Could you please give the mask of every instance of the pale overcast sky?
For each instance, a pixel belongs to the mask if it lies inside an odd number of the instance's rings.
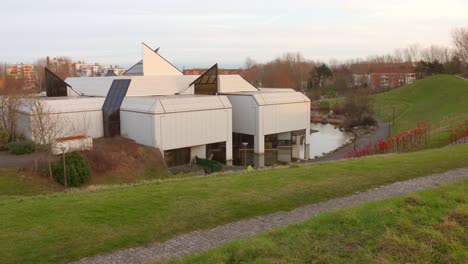
[[[468,26],[468,0],[384,1],[370,0],[328,1],[251,1],[238,0],[234,1],[117,0],[109,1],[85,0],[76,1],[54,0],[0,0],[0,17],[2,21],[0,28],[0,61],[14,62],[31,62],[39,57],[52,56],[68,56],[76,60],[106,64],[129,66],[141,58],[141,41],[154,48],[161,47],[160,53],[179,67],[210,66],[216,62],[225,67],[243,66],[247,56],[261,62],[267,61],[286,52],[301,52],[306,58],[327,61],[332,58],[343,59],[392,52],[394,48],[404,47],[412,43],[444,45],[451,45],[450,33],[453,27]]]

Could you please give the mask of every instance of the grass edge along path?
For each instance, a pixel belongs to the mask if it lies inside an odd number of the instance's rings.
[[[289,211],[283,211],[226,224],[207,230],[198,230],[175,237],[163,242],[153,243],[139,247],[129,248],[108,254],[104,254],[93,257],[83,259],[73,264],[85,264],[108,263],[120,264],[133,263],[148,263],[154,261],[163,261],[201,252],[206,251],[231,241],[247,238],[254,235],[268,231],[274,228],[286,226],[306,221],[321,213],[341,208],[351,207],[371,201],[381,200],[439,186],[439,185],[453,182],[464,179],[468,179],[468,168],[462,168],[441,173],[398,182],[350,195],[300,207]]]
[[[206,229],[239,220],[280,211],[287,211],[301,206],[335,198],[394,182],[468,166],[468,144],[413,153],[372,157],[331,163],[315,164],[285,169],[265,170],[254,172],[132,186],[87,192],[57,194],[4,200],[0,201],[0,215],[2,231],[0,235],[0,263],[68,262],[92,255],[169,239],[179,234],[201,229]]]
[[[280,228],[242,240],[235,241],[203,253],[172,261],[171,263],[375,263],[465,263],[468,258],[466,231],[468,214],[467,195],[468,180],[461,181],[436,188],[422,191],[380,201],[371,202],[358,206],[323,213],[312,219],[302,223]]]

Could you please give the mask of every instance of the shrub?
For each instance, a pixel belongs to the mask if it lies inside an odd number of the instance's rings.
[[[91,174],[90,166],[86,160],[77,152],[73,152],[65,155],[66,169],[67,183],[67,187],[78,187],[86,183],[90,180]],[[64,173],[63,164],[63,159],[57,159],[52,165],[52,172],[54,177],[59,184],[65,185],[63,171]]]
[[[35,145],[33,142],[24,140],[20,140],[20,141],[9,142],[11,143],[7,144],[7,147],[10,153],[17,155],[29,154],[35,151]]]
[[[8,143],[9,138],[9,134],[7,130],[5,129],[0,129],[0,146],[2,146]]]
[[[323,110],[329,110],[330,108],[330,103],[327,101],[320,101],[319,104],[320,109]]]
[[[220,162],[213,160],[202,159],[197,157],[196,159],[196,163],[200,166],[202,166],[211,170],[210,172],[214,172],[219,171],[222,169],[222,165]]]

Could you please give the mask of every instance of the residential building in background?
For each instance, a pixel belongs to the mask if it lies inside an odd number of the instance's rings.
[[[409,84],[413,83],[416,79],[416,72],[414,67],[397,67],[393,68],[387,67],[381,67],[379,68],[373,69],[369,76],[369,82],[370,88],[391,88],[398,87]]]
[[[16,79],[23,80],[24,82],[24,88],[27,89],[34,88],[36,84],[36,77],[35,66],[31,64],[16,63],[18,64],[13,64],[6,67],[6,73],[11,76],[15,77]]]
[[[116,76],[118,76],[122,75],[128,70],[125,68],[117,66],[119,65],[111,66],[113,65],[107,66],[101,65],[98,63],[86,63],[81,61],[77,61],[79,62],[74,63],[74,69],[76,73],[75,77],[95,77],[104,76],[108,75],[109,71],[113,72]]]
[[[368,74],[352,74],[353,79],[352,86],[355,87],[368,87],[370,82],[370,75]]]

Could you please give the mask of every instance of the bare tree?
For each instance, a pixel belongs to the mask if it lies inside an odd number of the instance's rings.
[[[44,146],[50,151],[57,138],[61,137],[64,133],[66,128],[66,122],[65,118],[61,115],[57,113],[53,113],[52,109],[47,105],[46,101],[36,96],[32,96],[27,99],[27,103],[31,110],[31,134],[33,139],[36,143],[38,145]]]
[[[422,50],[421,55],[421,59],[427,62],[433,62],[437,61],[441,63],[446,63],[451,61],[453,57],[453,52],[452,50],[448,48],[443,46],[431,45],[431,46]]]
[[[408,62],[415,62],[420,60],[420,56],[422,48],[421,47],[419,44],[415,43],[416,44],[412,44],[402,50],[402,54],[405,61]]]
[[[46,59],[39,59],[34,63],[34,67],[36,78],[36,87],[37,87],[39,91],[45,91],[45,72],[44,68],[47,66],[47,62]]]
[[[69,77],[73,77],[77,75],[76,74],[75,64],[70,57],[57,57],[52,60],[52,61],[48,60],[46,63],[48,68],[52,71],[58,76],[62,79],[65,79]]]
[[[461,62],[461,68],[460,66],[462,73],[466,76],[468,76],[468,27],[464,27],[466,28],[460,28],[456,29],[452,32],[452,36],[453,42],[456,48],[456,54],[458,58]]]
[[[455,46],[458,57],[466,64],[468,64],[468,27],[464,27],[466,28],[458,28],[453,30],[452,35],[452,39]]]
[[[249,57],[247,57],[245,61],[245,68],[248,69],[249,69],[255,66],[256,64],[257,66],[257,62],[253,59]]]
[[[7,130],[9,135],[9,140],[11,141],[16,139],[17,119],[17,110],[20,104],[22,97],[22,95],[18,93],[12,93],[0,95],[0,127]]]

